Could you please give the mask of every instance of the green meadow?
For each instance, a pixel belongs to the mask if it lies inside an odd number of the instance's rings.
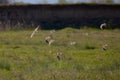
[[[50,35],[50,30],[39,30],[31,39],[30,36],[31,34],[34,29],[32,30],[20,30],[14,31],[16,30],[4,31],[0,31],[0,80],[119,80],[120,78],[120,29],[108,30],[90,29],[92,28],[85,29],[81,29],[65,28],[66,29],[56,30],[53,34],[53,39],[55,40],[50,46],[45,42],[45,38]],[[57,55],[58,51],[62,53],[61,58],[60,60],[57,59]],[[102,46],[104,45],[107,44],[106,50],[103,50]],[[71,45],[70,42],[75,42],[75,44]]]

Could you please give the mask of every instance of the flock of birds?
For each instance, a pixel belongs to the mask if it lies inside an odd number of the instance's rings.
[[[55,40],[53,38],[53,33],[55,33],[55,30],[51,30],[50,33],[50,35],[45,38],[45,42],[50,46]],[[37,26],[34,30],[30,36],[31,39],[37,31],[38,33],[38,30],[40,26]],[[57,52],[57,56],[56,56],[58,60],[62,60],[61,59],[63,53],[61,52]],[[104,30],[107,25],[106,23],[102,23],[100,26],[100,29],[103,30]],[[103,46],[102,44],[102,49],[105,50],[107,50],[108,46],[108,44],[104,44]],[[75,45],[77,43],[75,41],[71,41],[70,44],[71,45]],[[87,35],[88,35],[88,34],[87,33]]]

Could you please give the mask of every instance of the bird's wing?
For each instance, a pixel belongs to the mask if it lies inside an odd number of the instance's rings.
[[[30,37],[31,38],[32,38],[36,31],[37,32],[39,28],[39,26],[36,28],[35,29],[32,33]]]

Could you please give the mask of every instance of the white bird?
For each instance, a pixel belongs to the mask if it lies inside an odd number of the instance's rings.
[[[74,41],[70,42],[70,45],[75,45],[76,43],[77,42]]]
[[[50,45],[54,42],[52,35],[45,38],[46,44],[47,42],[49,46]]]
[[[46,43],[48,43],[49,47],[55,40],[53,38],[53,34],[55,31],[56,30],[51,30],[50,33],[50,35],[45,38]]]
[[[104,44],[102,47],[103,50],[107,50],[108,46],[108,44]]]
[[[61,60],[62,54],[64,53],[60,52],[57,52],[57,59],[60,60]]]
[[[30,37],[31,39],[35,33],[38,32],[39,27],[40,26],[36,27],[34,31],[32,33]]]
[[[50,46],[54,41],[55,40],[50,40],[49,43]]]
[[[54,30],[52,30],[51,29],[50,34],[52,34],[56,31]]]
[[[108,24],[104,23],[100,25],[100,29],[103,30],[103,26],[104,27]]]

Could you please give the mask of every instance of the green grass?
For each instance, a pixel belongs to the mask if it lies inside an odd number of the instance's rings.
[[[107,30],[87,29],[78,29],[66,28],[62,30],[58,30],[53,34],[55,41],[50,47],[46,42],[45,44],[45,37],[49,35],[49,30],[39,30],[39,32],[34,35],[33,38],[30,38],[30,33],[31,35],[32,30],[11,31],[1,31],[0,34],[0,80],[119,80],[120,78],[120,38],[119,33],[120,35],[120,30]],[[57,52],[61,52],[63,53],[61,61],[57,60]],[[104,44],[108,44],[109,45],[107,50],[105,52],[102,48],[103,43]],[[74,45],[70,45],[71,40],[76,42],[76,44]]]

